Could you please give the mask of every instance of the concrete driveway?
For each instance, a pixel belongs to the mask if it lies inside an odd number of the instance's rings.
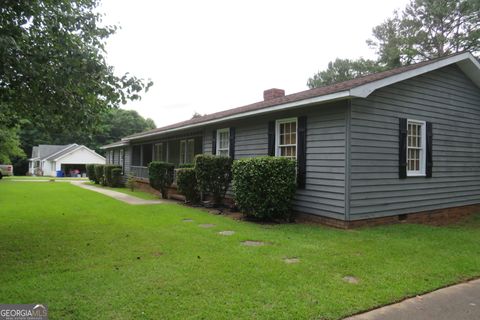
[[[437,320],[476,320],[480,319],[480,279],[475,280],[445,288],[420,296],[409,299],[399,303],[373,310],[369,312],[350,317],[344,320]]]

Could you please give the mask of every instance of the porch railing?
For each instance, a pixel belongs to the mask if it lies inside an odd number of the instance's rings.
[[[135,177],[146,179],[150,178],[149,177],[149,174],[148,167],[140,166],[130,166],[130,170],[131,174]]]
[[[149,174],[148,167],[138,166],[130,166],[130,173],[135,177],[140,178],[147,179],[149,178]],[[177,177],[177,173],[179,169],[174,169],[173,184],[176,184]]]

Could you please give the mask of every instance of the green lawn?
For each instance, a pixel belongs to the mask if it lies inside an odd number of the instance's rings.
[[[96,184],[92,182],[85,182],[85,185],[86,184],[101,188],[120,192],[137,197],[142,199],[149,200],[158,200],[162,198],[153,194],[142,191],[136,189],[132,191],[128,188],[123,187],[121,188],[113,188],[105,186],[99,185],[101,184]]]
[[[46,303],[52,319],[335,319],[480,275],[480,214],[465,223],[450,227],[433,227],[407,224],[350,231],[337,230],[323,227],[291,224],[279,225],[262,225],[237,221],[180,205],[131,206],[91,191],[66,183],[35,183],[0,181],[0,302],[5,303]],[[259,240],[269,242],[267,246],[250,248],[240,244],[244,240]],[[349,284],[342,279],[345,275],[359,278],[359,284]],[[301,263],[285,264],[284,257],[299,257]],[[235,230],[233,237],[217,235],[221,230]],[[211,222],[215,227],[207,229],[198,225]],[[186,217],[194,222],[183,222]]]
[[[58,177],[41,176],[6,176],[2,178],[6,180],[49,180],[54,179],[59,181],[64,180],[83,180],[88,181],[88,179],[86,178],[67,177],[63,177],[57,178]]]

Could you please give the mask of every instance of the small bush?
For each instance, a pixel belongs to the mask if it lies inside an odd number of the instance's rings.
[[[149,177],[150,185],[155,189],[161,192],[162,198],[166,199],[168,196],[168,192],[167,188],[173,183],[174,168],[174,164],[158,161],[154,161],[149,164]]]
[[[103,185],[104,183],[104,167],[105,165],[100,164],[96,164],[94,165],[95,181],[93,181],[97,184],[99,184],[99,183]]]
[[[112,185],[111,186],[115,188],[122,187],[123,183],[122,174],[122,169],[120,168],[113,168],[111,171],[111,181]]]
[[[292,202],[296,189],[296,165],[295,161],[290,159],[277,157],[259,157],[255,158],[237,160],[234,162],[232,170],[233,174],[233,189],[236,204],[243,213],[247,216],[256,218],[262,220],[276,220],[274,219],[288,220],[292,220]]]
[[[93,164],[87,164],[86,167],[87,175],[90,181],[97,183],[99,183],[96,180],[95,169],[95,165]]]
[[[231,173],[232,159],[224,156],[204,155],[196,155],[195,170],[199,190],[205,193],[210,193],[213,197],[214,205],[222,205],[225,194],[231,181]]]
[[[199,203],[199,195],[197,182],[194,168],[184,168],[176,171],[177,183],[178,191],[185,196],[186,202],[195,203]]]
[[[122,169],[122,167],[118,165],[105,165],[104,168],[104,176],[105,184],[113,188],[115,183],[114,183],[112,175],[112,170],[115,169]]]
[[[126,187],[130,189],[132,192],[135,191],[135,179],[134,175],[130,173],[127,178],[126,183]]]

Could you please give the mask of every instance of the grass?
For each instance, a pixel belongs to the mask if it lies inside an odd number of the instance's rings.
[[[349,231],[314,226],[290,224],[278,225],[263,225],[237,221],[176,204],[131,206],[94,192],[64,183],[37,183],[0,181],[0,302],[5,303],[45,303],[49,306],[50,319],[263,319],[338,319],[350,314],[382,305],[480,275],[480,214],[464,223],[449,227],[436,227],[405,224]],[[240,245],[243,240],[262,240],[271,244],[261,247],[247,247]],[[359,284],[351,284],[341,280],[345,275],[359,278]],[[300,263],[284,264],[284,257],[299,257]],[[221,230],[235,230],[233,237],[217,235]],[[210,222],[216,227],[205,229],[197,225]],[[183,222],[186,217],[194,222]]]
[[[87,181],[88,180],[87,178],[67,177],[63,177],[57,178],[59,177],[39,176],[4,176],[3,179],[8,180],[49,180],[54,179],[59,181],[64,180],[83,180]]]
[[[128,188],[124,187],[120,188],[112,188],[107,186],[103,186],[99,184],[96,184],[92,182],[85,182],[85,184],[91,185],[100,188],[107,189],[120,192],[137,197],[142,199],[149,200],[156,200],[160,199],[160,197],[150,193],[137,190],[132,191]]]

